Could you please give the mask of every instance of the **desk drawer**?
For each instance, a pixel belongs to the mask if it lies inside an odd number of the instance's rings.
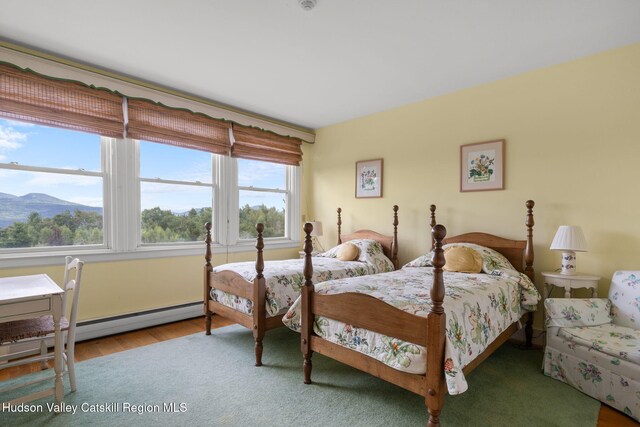
[[[45,298],[41,299],[7,304],[0,304],[0,319],[8,318],[16,316],[20,316],[39,313],[41,311],[43,316],[51,312],[50,302],[50,298]]]

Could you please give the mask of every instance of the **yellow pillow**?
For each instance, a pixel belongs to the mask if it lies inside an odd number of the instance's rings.
[[[348,242],[343,244],[339,247],[336,255],[337,259],[344,261],[349,261],[356,260],[359,255],[359,248],[355,245]]]
[[[446,262],[443,270],[451,272],[478,273],[481,271],[483,263],[481,255],[476,251],[467,247],[455,246],[445,249],[444,254]]]

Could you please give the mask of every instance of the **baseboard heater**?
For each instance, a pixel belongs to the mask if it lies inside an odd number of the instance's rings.
[[[203,315],[203,308],[202,302],[195,302],[176,306],[168,307],[89,321],[78,322],[76,332],[76,342],[97,338],[178,321],[198,317]],[[11,345],[11,351],[29,351],[35,354],[39,351],[39,347],[36,343],[27,341]],[[49,347],[53,347],[53,337],[46,342]],[[9,349],[8,348],[0,349],[0,355]]]
[[[192,318],[203,315],[202,301],[175,306],[162,308],[88,321],[78,322],[76,333],[76,341],[82,341],[135,330]]]

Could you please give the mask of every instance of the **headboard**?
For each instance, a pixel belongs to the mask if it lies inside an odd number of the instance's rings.
[[[337,208],[338,220],[338,244],[355,239],[371,239],[377,241],[381,244],[384,253],[393,263],[395,269],[399,269],[398,252],[397,228],[399,223],[398,220],[398,205],[393,205],[393,224],[394,230],[392,236],[384,235],[374,231],[365,229],[356,231],[352,233],[343,235],[341,233],[341,229],[342,221],[341,216],[342,208]]]
[[[508,239],[482,232],[473,232],[445,238],[442,244],[457,243],[472,243],[484,246],[495,250],[504,255],[509,261],[518,271],[523,272],[533,281],[533,266],[534,257],[533,244],[533,230],[534,222],[533,213],[534,201],[528,200],[525,204],[527,208],[526,222],[527,234],[525,240],[516,240]]]

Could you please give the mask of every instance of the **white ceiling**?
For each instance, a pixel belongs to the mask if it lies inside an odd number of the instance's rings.
[[[305,13],[295,0],[117,0],[95,2],[77,0],[3,0],[0,9],[0,39],[30,47],[304,127],[317,128],[580,57],[640,41],[640,0],[319,0],[314,10]]]

